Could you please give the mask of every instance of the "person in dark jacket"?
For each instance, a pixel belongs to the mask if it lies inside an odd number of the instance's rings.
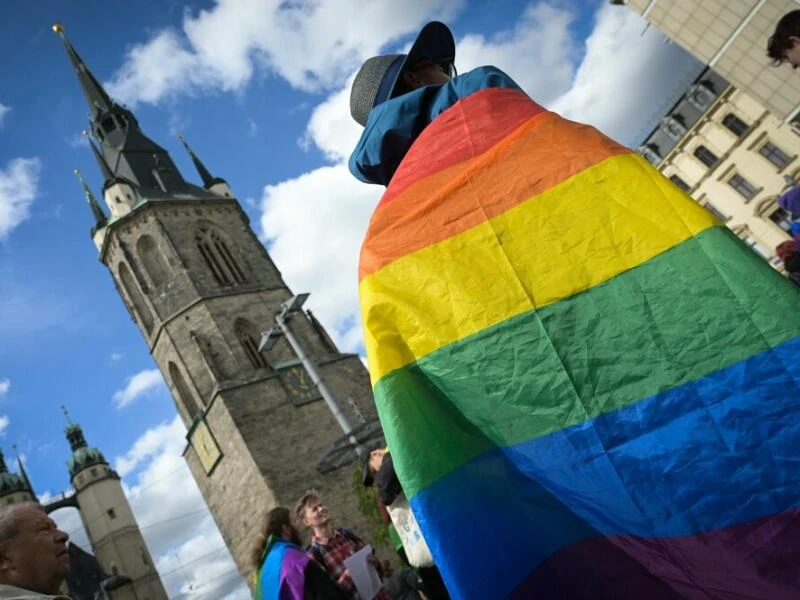
[[[387,508],[392,506],[400,498],[406,500],[394,467],[392,458],[388,448],[376,448],[366,455],[362,464],[362,482],[365,487],[371,487],[374,483],[381,501]],[[414,565],[423,583],[426,596],[432,600],[448,600],[450,597],[437,567],[432,563],[424,566]]]
[[[277,507],[270,511],[266,518],[262,532],[254,545],[253,562],[256,570],[255,577],[254,599],[259,600],[276,597],[280,600],[346,600],[344,593],[317,563],[310,559],[300,547],[301,541],[299,533],[292,523],[290,510],[285,507]]]

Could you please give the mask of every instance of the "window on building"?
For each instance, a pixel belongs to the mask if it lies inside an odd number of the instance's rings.
[[[201,412],[199,405],[191,393],[182,373],[175,363],[169,362],[168,369],[170,378],[177,396],[176,400],[184,407],[188,414],[191,420]]]
[[[729,185],[747,200],[751,200],[758,192],[760,190],[745,178],[737,173],[731,176],[728,181]]]
[[[688,183],[683,180],[680,176],[674,174],[669,177],[669,179],[684,191],[688,193],[691,188]]]
[[[109,518],[110,519],[116,519],[116,514],[114,508],[111,508],[106,511]]]
[[[764,258],[768,260],[772,257],[769,250],[751,235],[746,235],[743,239],[746,244]]]
[[[259,335],[256,328],[250,322],[245,319],[237,319],[234,325],[235,334],[249,361],[254,368],[260,368],[267,367],[268,363],[258,349],[259,343]]]
[[[724,214],[711,204],[706,202],[705,207],[708,210],[723,222],[728,220],[728,216]]]
[[[93,468],[90,469],[90,476],[95,477],[97,474],[97,469],[93,467]]]
[[[758,153],[779,169],[782,169],[791,162],[791,157],[776,145],[770,142],[766,142],[760,149]]]
[[[128,266],[124,263],[120,263],[118,270],[120,281],[123,289],[129,300],[132,307],[131,311],[136,319],[140,321],[148,334],[152,331],[154,321],[151,313],[142,296],[137,283],[134,279]]]
[[[200,226],[197,231],[195,238],[199,252],[213,275],[217,283],[224,286],[246,283],[246,278],[229,245],[220,234],[209,226]]]
[[[792,223],[791,217],[787,211],[782,208],[778,207],[776,210],[770,213],[768,218],[786,232],[790,231]]]
[[[169,280],[171,270],[163,254],[154,241],[150,236],[145,235],[140,237],[137,243],[137,251],[140,259],[154,287],[159,286]]]
[[[693,155],[705,165],[710,168],[714,166],[718,162],[718,157],[704,145],[699,145],[694,151]]]
[[[734,134],[738,137],[740,137],[746,133],[749,127],[744,121],[731,112],[723,118],[722,124]]]

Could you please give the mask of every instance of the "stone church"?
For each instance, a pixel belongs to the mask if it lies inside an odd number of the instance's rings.
[[[116,600],[167,600],[167,595],[123,490],[121,480],[98,449],[89,446],[79,425],[69,422],[65,432],[72,451],[68,466],[73,490],[42,506],[48,514],[61,508],[70,507],[77,509],[91,545],[94,555],[70,542],[68,547],[70,570],[63,592],[75,600],[91,600],[110,597]],[[22,502],[39,502],[22,462],[18,461],[19,473],[11,473],[0,450],[0,507]]]
[[[271,328],[282,305],[295,296],[255,234],[226,180],[213,176],[184,141],[202,185],[187,182],[167,152],[143,132],[134,114],[110,98],[64,35],[60,26],[56,26],[90,109],[90,145],[104,180],[103,193],[108,215],[80,178],[95,221],[90,234],[123,302],[168,385],[188,433],[184,456],[241,574],[249,580],[253,539],[267,511],[278,504],[291,506],[306,488],[318,488],[336,521],[368,536],[368,524],[357,506],[353,483],[355,453],[347,438],[363,443],[381,436],[368,374],[357,354],[341,353],[311,312],[296,311],[288,325],[350,421],[361,424],[345,437],[310,375],[284,335],[269,350],[260,350],[261,332]]]

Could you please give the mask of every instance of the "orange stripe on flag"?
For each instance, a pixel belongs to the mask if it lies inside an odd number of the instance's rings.
[[[631,152],[630,150],[614,142],[591,127],[574,123],[548,112],[533,118],[482,155],[440,171],[413,185],[394,201],[379,206],[373,215],[361,253],[359,280],[401,257],[464,232],[537,196],[584,170],[613,156]]]

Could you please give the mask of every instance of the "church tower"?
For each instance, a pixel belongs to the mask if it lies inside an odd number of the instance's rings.
[[[80,426],[70,422],[65,432],[72,451],[68,466],[77,504],[83,524],[98,562],[109,576],[117,575],[130,579],[128,583],[114,590],[114,598],[121,600],[167,600],[167,596],[126,497],[119,477],[98,449],[88,446]]]
[[[227,182],[211,174],[194,152],[186,146],[203,186],[186,182],[167,152],[144,134],[132,112],[113,102],[58,28],[91,111],[91,149],[105,180],[103,191],[108,217],[86,186],[85,190],[95,221],[91,235],[124,303],[162,373],[188,432],[185,458],[242,576],[251,574],[250,551],[265,513],[277,504],[290,505],[308,488],[319,488],[336,521],[368,535],[365,518],[360,514],[353,490],[352,450],[342,440],[343,434],[305,368],[284,336],[266,351],[259,348],[260,332],[271,327],[282,304],[294,296],[254,232]],[[316,319],[301,311],[295,313],[288,327],[319,369],[327,387],[338,399],[351,422],[357,414],[365,421],[358,439],[380,434],[368,373],[357,355],[340,353]],[[319,468],[332,454],[329,449],[339,450],[334,466],[351,463],[349,468]]]
[[[19,462],[20,474],[11,473],[8,469],[1,449],[0,452],[0,506],[5,506],[22,502],[38,501],[37,500],[23,467],[21,461]]]

